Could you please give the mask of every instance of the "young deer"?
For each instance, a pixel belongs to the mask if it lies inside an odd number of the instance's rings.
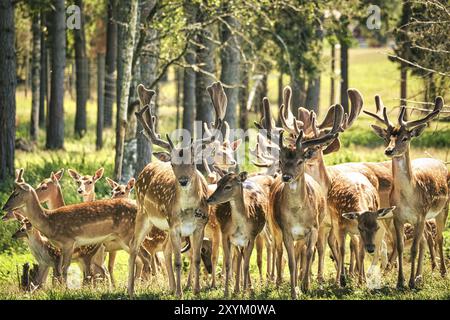
[[[314,247],[317,241],[319,228],[326,214],[326,198],[319,184],[311,177],[305,173],[305,162],[312,157],[317,147],[328,144],[337,138],[343,118],[343,108],[337,104],[334,114],[334,124],[332,129],[321,137],[305,141],[301,129],[295,141],[295,145],[286,147],[283,143],[283,132],[281,132],[279,140],[280,156],[280,167],[282,175],[274,184],[270,198],[271,212],[269,221],[274,238],[277,252],[277,283],[281,282],[282,278],[281,271],[282,247],[283,241],[287,252],[290,272],[291,294],[292,298],[296,298],[297,270],[296,266],[294,245],[296,241],[300,241],[306,245],[306,260],[301,289],[307,291],[310,285],[310,269]]]
[[[216,139],[221,127],[227,99],[221,83],[215,83],[208,88],[216,113],[216,118],[214,124],[215,134],[192,142],[186,147],[177,148],[167,134],[167,141],[162,140],[156,132],[157,117],[151,113],[148,104],[136,114],[138,120],[141,124],[148,139],[153,143],[169,151],[154,154],[161,160],[166,162],[153,162],[147,165],[140,174],[136,183],[136,191],[138,210],[135,230],[130,252],[128,292],[132,297],[134,290],[134,266],[136,254],[138,249],[153,225],[162,230],[168,231],[171,244],[165,251],[165,259],[170,288],[180,298],[182,294],[181,285],[181,240],[185,237],[191,237],[193,256],[194,280],[194,293],[198,294],[200,290],[199,274],[200,268],[201,248],[204,232],[208,219],[208,207],[206,203],[207,193],[207,184],[205,179],[196,167],[198,147],[210,144]],[[138,91],[140,96],[151,96],[142,98],[141,101],[150,101],[155,91],[148,91],[140,84]],[[172,252],[175,256],[176,284],[172,267]]]
[[[394,223],[396,234],[396,243],[398,255],[398,271],[397,288],[404,288],[403,258],[404,238],[404,224],[407,222],[414,226],[414,235],[411,250],[411,272],[408,286],[413,289],[416,285],[416,279],[422,279],[422,270],[424,241],[423,233],[427,219],[435,218],[437,230],[436,240],[439,250],[441,275],[445,276],[446,272],[445,259],[443,249],[443,233],[448,215],[449,201],[449,174],[448,170],[443,162],[431,158],[411,160],[409,151],[411,138],[420,136],[431,120],[438,116],[444,104],[442,97],[436,97],[434,109],[430,114],[420,119],[411,121],[404,121],[406,110],[405,106],[401,108],[397,125],[392,124],[387,115],[387,108],[383,107],[382,115],[364,111],[367,114],[384,124],[385,128],[372,124],[373,131],[384,140],[386,145],[385,155],[392,159],[392,170],[393,184],[390,196],[391,205],[395,205],[394,218]],[[419,242],[420,247],[416,271],[416,261]]]
[[[96,201],[74,205],[70,205],[52,210],[42,208],[35,190],[29,185],[25,183],[16,183],[14,191],[8,199],[2,210],[7,211],[21,210],[24,216],[57,247],[61,249],[62,258],[58,266],[58,274],[62,274],[64,280],[67,280],[67,272],[74,248],[79,246],[95,244],[116,240],[122,248],[128,251],[128,245],[136,215],[136,209],[129,201],[124,199]]]
[[[128,198],[129,198],[131,190],[134,188],[135,184],[135,180],[134,178],[130,178],[126,185],[120,184],[111,179],[107,177],[105,178],[112,189],[111,194],[111,199]]]
[[[83,197],[83,201],[86,202],[95,201],[95,183],[103,176],[104,170],[103,168],[99,168],[93,176],[87,175],[82,176],[76,171],[72,169],[68,169],[69,174],[72,178],[78,185],[77,193]]]
[[[222,239],[226,272],[225,281],[225,296],[228,296],[229,281],[231,274],[232,246],[237,249],[237,267],[235,287],[235,293],[239,293],[240,277],[240,268],[243,257],[244,291],[251,285],[249,268],[250,258],[255,242],[256,237],[260,234],[264,227],[268,208],[268,201],[267,194],[255,183],[247,179],[247,173],[243,172],[239,174],[230,173],[221,178],[218,183],[217,188],[207,201],[208,205],[218,205],[216,212],[216,216],[220,224],[222,235]]]

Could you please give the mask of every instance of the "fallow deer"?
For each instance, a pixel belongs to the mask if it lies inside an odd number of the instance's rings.
[[[77,193],[83,197],[84,202],[95,201],[95,183],[103,176],[104,170],[103,168],[99,168],[94,174],[93,176],[87,175],[80,175],[77,171],[72,169],[68,169],[69,174],[72,178],[77,184],[78,188],[77,189]]]
[[[128,184],[120,184],[111,179],[107,177],[105,178],[112,189],[111,193],[111,197],[112,199],[125,198],[129,198],[131,190],[133,189],[135,184],[135,179],[131,177],[127,183]]]
[[[166,149],[168,152],[157,153],[158,158],[167,162],[153,162],[147,165],[140,174],[136,183],[136,191],[138,210],[134,235],[130,251],[128,292],[131,297],[134,292],[134,266],[136,254],[138,249],[153,225],[162,230],[169,232],[171,246],[167,246],[165,253],[165,259],[170,288],[180,298],[182,294],[181,285],[181,238],[186,237],[191,237],[193,256],[194,279],[194,293],[198,294],[200,290],[199,274],[200,268],[201,248],[204,232],[208,219],[208,207],[206,203],[207,193],[207,182],[196,166],[198,147],[212,143],[216,139],[221,127],[227,100],[224,90],[220,83],[215,83],[208,88],[216,113],[216,118],[214,124],[214,134],[202,139],[191,141],[187,147],[176,147],[167,134],[167,141],[161,139],[156,132],[156,125],[157,117],[152,114],[148,104],[136,114],[138,120],[141,124],[148,139],[154,144]],[[137,88],[140,95],[148,95],[151,99],[145,98],[141,101],[150,101],[155,92],[147,90],[141,85]],[[172,252],[175,256],[176,284],[172,267]]]
[[[326,145],[337,138],[343,118],[343,108],[337,104],[334,114],[334,124],[332,129],[321,137],[304,141],[303,131],[300,130],[294,146],[284,146],[283,137],[283,132],[280,133],[279,141],[280,155],[280,168],[283,175],[276,180],[273,186],[270,198],[271,208],[269,221],[274,238],[277,252],[277,283],[281,282],[282,241],[287,251],[290,274],[291,294],[292,298],[296,298],[297,270],[296,266],[294,245],[297,240],[306,243],[306,261],[304,274],[301,287],[304,292],[310,289],[310,269],[313,252],[318,237],[319,227],[325,216],[327,208],[326,203],[326,197],[320,186],[312,177],[305,173],[305,162],[313,156],[317,147]]]
[[[211,205],[217,205],[216,216],[220,224],[222,235],[222,239],[226,272],[225,279],[225,296],[228,296],[229,281],[231,274],[231,266],[232,248],[236,247],[238,252],[237,261],[237,267],[235,287],[235,293],[239,292],[240,278],[240,268],[243,257],[244,291],[251,285],[249,269],[250,258],[252,253],[256,238],[264,228],[265,224],[268,207],[268,200],[267,193],[262,190],[257,184],[247,179],[247,173],[243,172],[239,174],[230,173],[221,178],[218,183],[217,188],[207,201]]]
[[[3,207],[2,211],[12,211],[20,209],[24,215],[32,224],[36,228],[50,240],[52,244],[61,249],[62,258],[58,266],[58,274],[62,274],[64,282],[67,278],[67,272],[74,248],[79,246],[103,243],[103,242],[115,240],[123,249],[128,251],[128,245],[136,216],[136,208],[126,199],[96,201],[74,205],[70,205],[52,210],[47,210],[40,205],[38,197],[34,189],[26,183],[16,183],[14,190]]]
[[[414,226],[414,235],[411,247],[411,272],[409,282],[409,288],[415,288],[417,280],[422,278],[423,249],[425,240],[423,235],[426,219],[435,218],[437,230],[436,242],[438,246],[440,258],[440,269],[442,277],[446,275],[446,269],[443,248],[443,233],[448,215],[449,199],[449,171],[443,162],[431,158],[410,160],[410,141],[422,133],[429,122],[438,116],[444,104],[442,97],[437,97],[433,111],[421,119],[409,121],[404,120],[406,108],[401,106],[397,126],[389,120],[386,107],[383,107],[382,115],[367,111],[363,111],[385,125],[385,129],[376,125],[371,125],[374,132],[384,140],[386,147],[384,154],[392,159],[392,170],[393,184],[390,196],[390,204],[396,206],[394,213],[394,223],[396,234],[396,244],[398,255],[398,271],[397,288],[404,288],[403,258],[404,240],[404,224],[408,222]],[[417,251],[420,243],[420,250],[416,268]]]

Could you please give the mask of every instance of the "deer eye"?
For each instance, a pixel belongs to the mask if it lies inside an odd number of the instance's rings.
[[[227,190],[231,190],[232,187],[228,185],[227,186],[226,185],[224,189]]]
[[[407,137],[403,137],[402,140],[402,142],[405,142],[409,139]]]
[[[92,183],[92,181],[88,181],[88,184],[91,185]]]

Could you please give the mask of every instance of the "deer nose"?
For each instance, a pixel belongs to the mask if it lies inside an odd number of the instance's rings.
[[[82,195],[83,191],[82,189],[78,189],[77,191],[80,195],[81,193]]]
[[[234,160],[229,161],[231,162],[231,166],[234,166],[238,163]]]
[[[375,250],[375,245],[371,244],[370,245],[366,245],[366,249],[368,253],[373,254]]]
[[[385,150],[385,155],[390,156],[393,154],[393,149],[391,148],[389,148]]]
[[[287,174],[284,174],[282,177],[283,182],[289,182],[292,178],[292,176]]]
[[[189,179],[187,178],[183,178],[185,177],[181,178],[178,180],[180,185],[184,187],[185,185],[186,187],[189,182]]]

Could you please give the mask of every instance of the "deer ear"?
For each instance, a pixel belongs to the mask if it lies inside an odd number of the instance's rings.
[[[343,213],[342,216],[343,217],[349,220],[354,220],[358,218],[359,214],[359,212],[350,212],[348,213]]]
[[[102,167],[98,169],[95,173],[93,178],[95,179],[93,180],[99,180],[101,177],[102,179],[102,177],[104,173],[104,168]]]
[[[244,172],[239,173],[239,176],[240,182],[244,182],[247,178],[248,177],[248,173],[246,171],[242,171]]]
[[[339,138],[336,138],[335,140],[323,150],[323,154],[325,155],[333,153],[339,151],[341,145],[340,142]]]
[[[427,126],[427,124],[425,123],[416,127],[411,130],[410,129],[410,133],[411,137],[417,137],[421,135]]]
[[[106,177],[107,182],[110,186],[110,187],[114,189],[114,188],[118,186],[118,183],[117,183],[108,177]]]
[[[16,177],[15,181],[20,183],[25,182],[23,178],[24,169],[22,168],[16,170]]]
[[[242,142],[242,139],[238,139],[232,142],[231,143],[230,148],[234,151],[236,151],[238,149]]]
[[[159,160],[163,162],[170,162],[171,160],[171,155],[167,152],[153,152],[153,155]]]
[[[79,180],[81,176],[80,175],[78,172],[72,169],[68,169],[68,172],[71,177],[75,180]]]
[[[135,184],[135,178],[130,178],[130,179],[127,184],[127,187],[125,187],[129,190],[132,190],[134,188]]]
[[[394,205],[393,207],[385,208],[380,209],[377,211],[378,219],[385,219],[392,218],[393,216],[393,212],[396,208]]]
[[[64,171],[64,169],[62,169],[60,170],[55,173],[52,172],[51,175],[52,180],[55,182],[56,182],[60,181],[63,175]]]
[[[384,129],[376,125],[371,125],[372,130],[376,133],[375,134],[384,139],[387,137],[387,131]]]
[[[24,183],[15,183],[16,186],[22,190],[26,191],[30,191],[31,189],[31,188],[28,184]]]

